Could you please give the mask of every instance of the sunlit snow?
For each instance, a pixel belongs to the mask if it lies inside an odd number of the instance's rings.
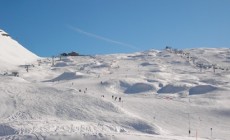
[[[41,140],[68,139],[73,140],[77,139],[96,140],[197,140],[230,140],[230,70],[230,50],[226,48],[209,49],[205,48],[185,50],[188,54],[169,49],[160,51],[152,50],[130,54],[121,54],[86,56],[78,56],[58,57],[54,58],[54,64],[52,67],[52,58],[40,58],[27,50],[9,36],[4,36],[5,32],[1,30],[0,37],[0,139],[5,140],[15,139],[20,140]],[[12,72],[18,72],[17,76],[13,76]]]

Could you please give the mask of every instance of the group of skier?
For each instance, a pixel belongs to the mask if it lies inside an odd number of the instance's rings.
[[[119,97],[119,98],[114,96],[113,94],[112,96],[112,100],[113,98],[116,102],[117,98],[118,98],[119,102],[121,102],[121,97]]]

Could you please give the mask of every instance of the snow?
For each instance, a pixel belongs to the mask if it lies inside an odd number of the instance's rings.
[[[212,92],[216,90],[217,90],[217,88],[211,85],[200,85],[198,86],[197,86],[190,88],[189,93],[190,95],[203,94]]]
[[[12,50],[9,41],[15,42],[10,37],[4,36],[0,36],[3,42],[8,42],[5,46],[1,46],[1,53],[0,62],[1,70],[9,69],[13,69],[19,72],[19,77],[4,75],[0,75],[0,140],[16,139],[21,140],[39,140],[43,139],[48,140],[62,139],[107,140],[119,140],[128,139],[137,140],[141,139],[146,140],[191,140],[195,139],[204,140],[228,140],[230,137],[230,79],[230,72],[226,70],[217,69],[214,74],[212,68],[200,70],[192,61],[188,61],[186,57],[180,54],[175,54],[166,50],[160,51],[152,50],[130,54],[120,54],[89,56],[65,57],[60,60],[60,58],[55,58],[55,65],[52,67],[52,58],[40,58],[40,64],[36,61],[38,57],[17,44]],[[212,49],[201,48],[188,50],[193,57],[195,55],[199,63],[204,62],[209,64],[220,62],[225,68],[229,66],[226,48]],[[28,72],[21,65],[25,65],[25,61],[30,61],[31,65]],[[17,56],[12,55],[14,51],[18,52]],[[189,135],[189,129],[192,133]]]
[[[183,91],[185,91],[189,88],[185,85],[181,85],[169,84],[163,87],[159,90],[156,92],[161,94],[162,93],[179,93]]]
[[[0,60],[1,66],[0,71],[9,70],[11,70],[15,68],[15,66],[26,64],[30,64],[29,63],[34,61],[39,58],[37,56],[31,52],[26,49],[16,41],[14,40],[9,36],[4,36],[5,34],[9,35],[7,33],[0,29],[0,55],[1,59]]]
[[[64,80],[72,80],[80,78],[84,78],[84,74],[79,72],[65,72],[63,73],[57,77],[51,80],[48,81],[50,82],[54,82]]]

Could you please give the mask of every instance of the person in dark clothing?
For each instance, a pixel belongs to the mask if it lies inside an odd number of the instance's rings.
[[[121,97],[119,97],[119,102],[121,102]]]

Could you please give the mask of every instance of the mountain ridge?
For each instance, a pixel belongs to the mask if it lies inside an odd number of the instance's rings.
[[[7,33],[1,29],[0,30],[0,62],[1,66],[0,70],[4,70],[15,69],[16,66],[20,65],[24,65],[28,63],[32,62],[39,58],[38,56],[27,49],[20,44],[15,40]]]

